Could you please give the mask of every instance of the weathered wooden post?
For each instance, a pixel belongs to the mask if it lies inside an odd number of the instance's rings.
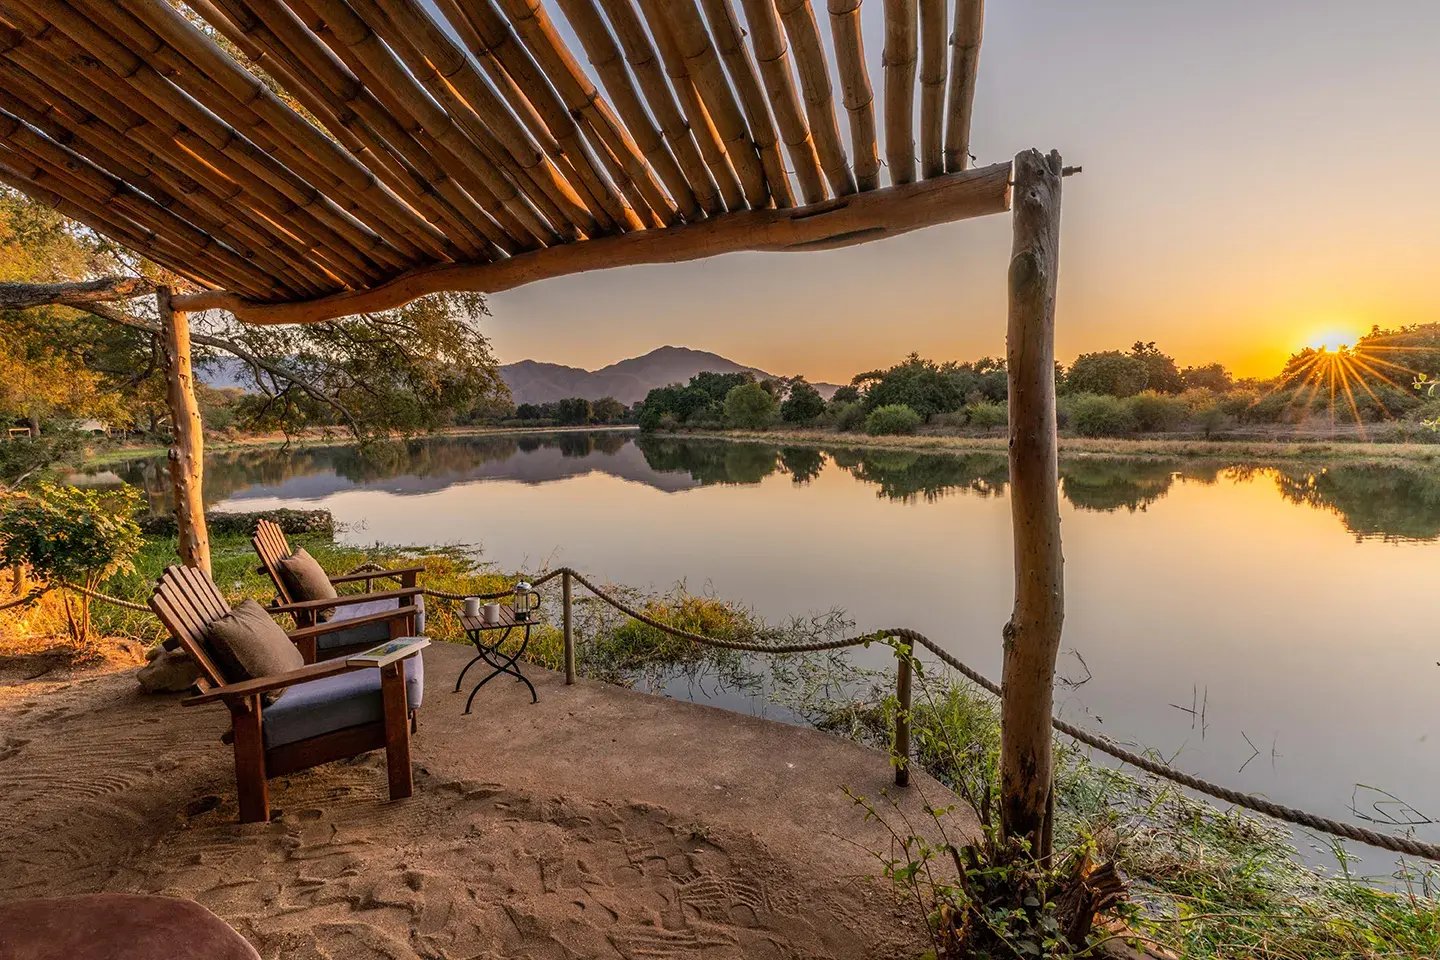
[[[1050,795],[1053,779],[1052,732],[1053,681],[1063,619],[1063,560],[1060,534],[1054,360],[1054,330],[1063,167],[1057,151],[1045,156],[1032,149],[1017,155],[1014,170],[1013,250],[1009,268],[1009,311],[1007,341],[1009,400],[1009,458],[1016,595],[1011,619],[1004,628],[1000,821],[1006,837],[1028,838],[1036,858],[1048,857]]]
[[[574,685],[576,678],[576,670],[572,608],[572,576],[568,569],[562,572],[563,637],[564,664],[566,685]]]
[[[203,470],[203,431],[194,389],[188,314],[173,309],[171,289],[162,286],[156,293],[156,300],[164,335],[163,341],[168,385],[167,398],[173,426],[173,440],[168,453],[169,467],[175,504],[179,554],[183,563],[208,573],[212,571],[202,492]]]
[[[894,754],[897,762],[895,776],[896,786],[908,787],[909,779],[911,719],[912,701],[912,673],[911,648],[897,644],[897,707],[895,723]]]

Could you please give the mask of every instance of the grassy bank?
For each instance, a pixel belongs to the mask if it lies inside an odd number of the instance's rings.
[[[1365,464],[1440,468],[1440,445],[1415,443],[1384,443],[1306,440],[1284,441],[1176,439],[1153,438],[1117,439],[1061,437],[1059,454],[1066,459],[1109,458],[1160,459],[1182,458],[1237,463],[1269,463],[1292,462]],[[685,430],[677,435],[819,447],[845,447],[927,453],[1006,453],[1008,446],[1006,436],[972,436],[927,432],[909,436],[871,436],[863,433],[778,428],[760,431],[742,430]]]

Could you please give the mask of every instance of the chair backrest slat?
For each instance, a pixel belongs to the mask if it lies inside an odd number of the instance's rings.
[[[274,584],[281,603],[292,603],[296,600],[291,594],[280,572],[280,560],[291,555],[292,551],[287,537],[278,524],[268,520],[260,520],[257,524],[256,531],[252,539],[252,545],[261,559],[263,568]]]
[[[167,568],[157,580],[149,605],[174,639],[195,661],[203,674],[197,684],[203,689],[224,684],[227,678],[210,656],[206,647],[206,629],[209,623],[229,612],[230,607],[212,580],[194,568],[172,566]]]

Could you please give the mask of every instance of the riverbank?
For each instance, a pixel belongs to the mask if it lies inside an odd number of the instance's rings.
[[[316,430],[287,437],[280,434],[261,434],[227,437],[207,436],[205,442],[206,452],[254,449],[260,450],[289,447],[298,449],[355,445],[358,441],[349,434]],[[466,437],[511,436],[585,433],[635,432],[639,428],[631,424],[567,427],[453,427],[419,435],[413,438],[395,438],[396,441],[437,437]],[[165,456],[168,452],[168,447],[151,443],[122,443],[88,451],[81,464],[87,467],[104,466],[129,460]]]
[[[1104,439],[1062,436],[1058,445],[1064,459],[1186,459],[1241,463],[1342,463],[1358,465],[1402,466],[1440,469],[1440,444],[1359,442],[1361,441],[1177,439],[1152,438]],[[843,447],[923,453],[1007,453],[1009,443],[1004,435],[986,436],[928,433],[905,436],[882,436],[825,430],[780,428],[764,430],[685,430],[662,435],[818,447]]]
[[[1180,949],[1186,957],[1253,957],[1268,960],[1426,957],[1440,955],[1440,905],[1432,899],[1436,875],[1414,875],[1399,895],[1375,889],[1360,880],[1322,875],[1298,863],[1288,834],[1276,824],[1196,802],[1168,785],[1090,764],[1083,755],[1064,746],[1057,807],[1063,845],[1073,850],[1092,843],[1098,856],[1121,858],[1138,910],[1134,923],[1150,937]],[[670,679],[689,676],[714,687],[716,680],[786,711],[786,715],[884,750],[891,721],[893,676],[868,675],[830,657],[751,657],[688,643],[612,613],[580,591],[576,605],[582,676],[662,692]],[[999,724],[993,699],[946,674],[927,669],[918,684],[916,725],[921,764],[949,784],[963,771],[933,749],[938,742],[957,744],[962,755],[993,759]],[[740,640],[763,634],[788,640],[850,635],[844,616],[769,629],[743,606],[677,589],[662,597],[626,592],[626,599],[659,621],[707,635]],[[457,550],[353,549],[316,534],[295,537],[329,569],[344,570],[372,557],[388,563],[416,557],[427,567],[424,583],[434,589],[464,593],[504,589],[515,574],[477,565],[472,554]],[[230,594],[269,599],[273,588],[254,570],[254,556],[244,536],[224,535],[214,541],[216,576]],[[143,598],[151,578],[175,556],[173,540],[147,542],[138,572],[107,582],[105,591],[132,599]],[[104,632],[152,639],[159,630],[149,614],[104,608]],[[559,631],[547,623],[530,645],[531,660],[551,668],[559,664]],[[432,603],[430,634],[437,639],[459,639],[452,603]],[[225,838],[231,826],[207,807],[197,827],[207,836]],[[371,798],[352,781],[367,774],[363,766],[345,769],[339,785],[367,804]],[[57,672],[38,680],[77,691],[102,689]],[[205,787],[194,785],[179,801],[167,794],[154,803],[205,799]],[[455,807],[424,811],[444,828]],[[223,766],[226,757],[205,737],[208,761]],[[299,817],[319,808],[306,787]],[[353,830],[345,824],[321,821],[327,829]],[[552,592],[542,610],[559,610]],[[964,768],[984,774],[990,761]],[[396,822],[390,814],[363,821]],[[337,921],[350,914],[336,905]],[[305,832],[304,822],[284,829]],[[279,936],[272,924],[263,935]]]

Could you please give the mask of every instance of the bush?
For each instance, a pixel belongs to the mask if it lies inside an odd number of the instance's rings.
[[[862,404],[856,401],[831,401],[822,417],[823,422],[831,426],[838,431],[849,432],[858,429],[864,424],[865,414]]]
[[[1183,423],[1188,412],[1187,404],[1183,399],[1151,390],[1145,390],[1127,399],[1127,404],[1140,430],[1149,432],[1174,430]]]
[[[1002,428],[1008,426],[1008,406],[1004,403],[989,401],[972,402],[966,406],[965,410],[970,426],[987,431],[997,428]]]
[[[919,413],[904,404],[890,404],[875,408],[865,419],[865,431],[871,435],[889,435],[914,434],[923,421]]]
[[[33,491],[11,494],[0,505],[0,564],[27,566],[36,577],[61,590],[69,632],[76,646],[88,647],[90,632],[90,598],[86,593],[71,589],[70,584],[91,592],[112,575],[133,570],[133,561],[143,541],[134,516],[142,504],[138,490],[128,486],[105,492],[41,483]]]
[[[1133,432],[1138,428],[1135,416],[1125,401],[1112,396],[1097,394],[1078,394],[1069,399],[1069,421],[1076,432],[1086,437],[1105,437],[1122,436]]]
[[[734,387],[726,394],[724,402],[724,419],[729,426],[744,429],[763,429],[775,421],[778,405],[772,393],[764,388],[761,384],[753,382]]]

